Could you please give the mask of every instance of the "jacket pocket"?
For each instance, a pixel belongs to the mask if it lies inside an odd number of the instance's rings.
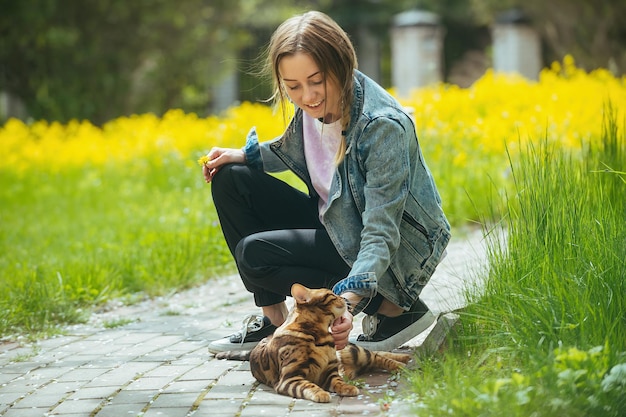
[[[392,258],[388,272],[395,283],[396,289],[401,295],[401,304],[408,307],[417,300],[422,289],[428,281],[432,273],[428,273],[429,268],[424,268],[428,266],[429,261],[432,257],[433,247],[427,235],[426,228],[415,219],[408,213],[404,211],[400,229],[401,241],[397,251]]]
[[[401,241],[396,257],[402,262],[402,269],[406,270],[416,268],[421,269],[426,261],[430,257],[433,248],[428,235],[427,229],[407,212],[405,211],[402,216],[402,220],[400,229]]]

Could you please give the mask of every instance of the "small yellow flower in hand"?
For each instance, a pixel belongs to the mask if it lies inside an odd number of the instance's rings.
[[[209,159],[208,155],[205,155],[198,159],[198,164],[201,166],[203,166],[210,161],[210,157]]]

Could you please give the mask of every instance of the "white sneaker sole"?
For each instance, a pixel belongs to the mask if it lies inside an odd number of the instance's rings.
[[[256,342],[234,343],[230,342],[229,337],[228,337],[211,342],[208,346],[208,352],[214,354],[229,351],[246,351],[251,350],[260,342]]]
[[[428,311],[418,320],[394,335],[384,340],[378,341],[363,341],[351,340],[352,343],[371,351],[391,351],[398,348],[427,329],[436,321],[437,317],[430,311]]]

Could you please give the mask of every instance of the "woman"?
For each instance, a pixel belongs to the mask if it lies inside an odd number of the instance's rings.
[[[283,136],[261,144],[253,128],[243,149],[212,148],[202,171],[206,182],[212,182],[212,193],[225,238],[247,290],[251,292],[264,315],[245,318],[242,331],[210,344],[209,352],[251,348],[285,321],[287,313],[285,302],[292,284],[297,282],[312,288],[328,287],[346,299],[349,311],[331,327],[337,349],[342,349],[348,342],[353,316],[364,310],[363,333],[353,342],[374,350],[393,350],[431,325],[435,318],[418,297],[440,261],[450,237],[450,227],[441,208],[440,198],[420,150],[413,122],[398,102],[376,83],[358,71],[354,48],[345,32],[328,15],[312,11],[289,19],[278,27],[271,39],[268,51],[267,68],[274,80],[274,100],[284,108],[288,101],[295,105],[295,113]],[[290,169],[307,184],[308,194],[301,192],[267,173]]]

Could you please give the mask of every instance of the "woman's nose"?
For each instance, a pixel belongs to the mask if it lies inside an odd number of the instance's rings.
[[[303,96],[302,98],[304,103],[309,104],[311,104],[312,101],[315,97],[314,91],[312,88],[308,87],[303,87]]]

